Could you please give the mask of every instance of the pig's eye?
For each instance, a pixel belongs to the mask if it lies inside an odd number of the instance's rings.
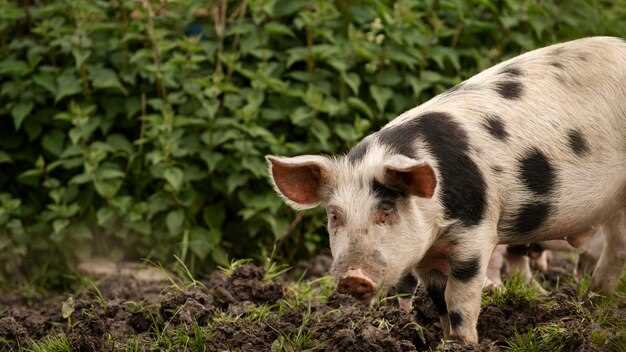
[[[380,205],[380,210],[383,212],[388,214],[393,212],[394,210],[394,206],[393,202],[391,202],[385,201],[387,202],[382,202]]]
[[[375,218],[374,220],[376,224],[383,225],[389,224],[393,222],[397,217],[395,205],[392,201],[384,201],[378,205],[378,207],[375,212]]]

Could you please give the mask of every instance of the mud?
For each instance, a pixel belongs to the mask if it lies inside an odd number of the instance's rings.
[[[590,296],[577,297],[574,278],[561,270],[541,275],[540,281],[552,293],[536,302],[517,302],[500,306],[492,304],[483,306],[478,324],[481,345],[469,346],[441,342],[442,332],[436,311],[423,289],[418,287],[411,314],[401,311],[395,298],[384,299],[370,306],[363,305],[348,296],[333,292],[327,299],[297,302],[288,287],[291,281],[266,282],[262,268],[248,264],[240,267],[229,276],[217,271],[194,285],[174,287],[167,282],[140,282],[126,276],[108,277],[97,281],[97,288],[73,294],[74,304],[68,319],[63,318],[62,307],[71,294],[52,294],[48,297],[26,298],[17,294],[0,295],[0,350],[15,351],[28,347],[31,342],[48,335],[65,334],[74,351],[101,351],[124,350],[130,339],[146,342],[142,345],[147,350],[160,350],[163,336],[173,336],[182,329],[193,341],[199,327],[209,331],[198,340],[205,351],[258,351],[293,350],[354,351],[425,351],[438,349],[445,351],[505,351],[508,339],[542,325],[557,324],[568,331],[562,343],[571,351],[600,351],[591,342],[595,327],[586,319],[595,306]],[[301,277],[319,277],[327,267],[327,260],[319,259],[312,264],[313,270],[301,270]],[[258,314],[260,307],[267,307],[265,315]],[[613,314],[624,314],[625,307]]]

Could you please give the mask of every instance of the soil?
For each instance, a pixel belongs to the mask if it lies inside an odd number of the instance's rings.
[[[167,282],[144,282],[128,276],[110,276],[97,281],[98,290],[93,289],[73,295],[74,305],[68,320],[63,318],[62,305],[70,306],[68,292],[35,299],[13,294],[0,295],[0,349],[18,350],[47,335],[65,334],[74,351],[106,351],[123,349],[129,339],[154,342],[161,335],[172,335],[181,329],[192,337],[195,333],[194,327],[210,327],[211,334],[203,342],[206,351],[273,351],[280,342],[295,341],[306,335],[297,349],[336,351],[425,351],[438,349],[446,351],[500,351],[505,349],[507,339],[541,325],[557,322],[569,332],[565,343],[572,351],[597,351],[591,344],[592,325],[582,317],[581,309],[591,309],[590,300],[577,298],[574,280],[561,269],[542,275],[541,281],[551,293],[539,302],[504,305],[489,304],[483,307],[478,324],[480,346],[464,346],[452,343],[442,344],[442,332],[435,309],[422,288],[418,288],[413,303],[413,312],[409,314],[400,310],[396,299],[386,299],[368,307],[345,295],[333,292],[326,300],[293,307],[279,303],[290,298],[291,293],[287,288],[292,279],[273,282],[263,281],[263,268],[246,263],[228,276],[218,271],[201,280],[202,285],[180,289]],[[301,271],[306,278],[318,277],[328,270],[329,259],[317,258],[310,269]],[[243,318],[262,305],[272,307],[265,318]]]

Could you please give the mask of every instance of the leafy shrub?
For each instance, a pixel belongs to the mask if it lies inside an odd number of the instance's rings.
[[[344,153],[348,147],[401,112],[502,59],[545,44],[594,34],[623,35],[626,31],[626,1],[488,0],[361,1],[337,0],[162,1],[158,0],[0,0],[0,170],[0,271],[13,272],[30,264],[64,264],[81,254],[101,251],[170,261],[175,253],[194,269],[227,262],[227,256],[263,256],[277,239],[279,255],[289,259],[311,253],[325,244],[322,213],[313,210],[303,218],[283,206],[268,184],[263,154]]]

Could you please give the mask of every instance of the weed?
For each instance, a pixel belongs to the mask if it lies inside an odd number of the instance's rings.
[[[244,318],[247,320],[251,321],[258,322],[266,321],[271,314],[272,312],[273,306],[265,304],[263,304],[253,308],[253,309],[246,313]]]
[[[316,349],[323,349],[324,344],[319,341],[314,341],[312,335],[307,328],[311,318],[311,307],[309,304],[303,315],[302,322],[296,331],[291,333],[287,333],[274,329],[279,335],[277,339],[272,342],[271,349],[272,352],[285,352],[308,351],[312,351]]]
[[[335,285],[333,277],[325,276],[309,281],[300,280],[296,282],[292,283],[287,286],[287,293],[283,299],[279,303],[280,310],[285,308],[296,309],[302,306],[306,303],[310,304],[312,302],[325,303],[334,290]]]
[[[494,304],[498,306],[525,304],[538,301],[541,296],[541,293],[537,287],[527,283],[520,275],[516,274],[504,281],[504,285],[483,296],[482,303],[483,305]]]
[[[556,324],[548,324],[531,329],[525,334],[517,334],[507,342],[507,350],[513,352],[545,352],[560,351],[565,348],[568,338],[568,330],[563,327]]]
[[[32,343],[31,347],[26,351],[33,352],[71,352],[72,350],[70,343],[65,335],[55,335],[53,336],[47,336],[40,340]]]
[[[240,267],[253,261],[250,259],[239,259],[237,260],[231,260],[228,266],[219,266],[218,268],[228,277],[232,276],[233,273]]]

